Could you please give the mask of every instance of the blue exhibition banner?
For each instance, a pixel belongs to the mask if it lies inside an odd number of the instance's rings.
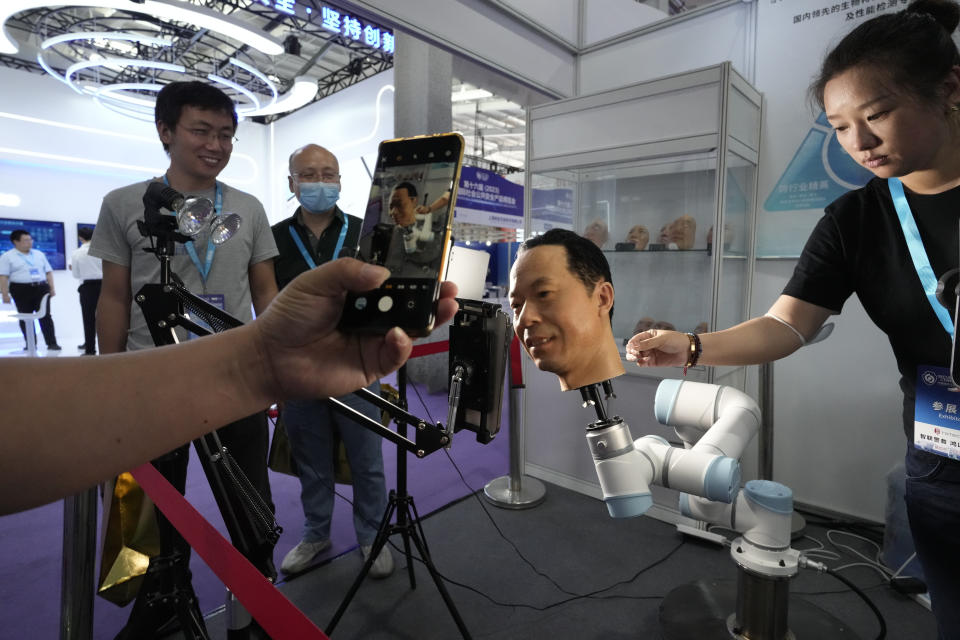
[[[496,173],[468,166],[462,167],[457,196],[455,217],[457,221],[494,227],[519,228],[523,227],[523,186],[509,181]]]

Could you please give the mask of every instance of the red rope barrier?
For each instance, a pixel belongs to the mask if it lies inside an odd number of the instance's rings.
[[[330,640],[327,636],[295,606],[195,509],[151,464],[147,463],[131,471],[135,479],[167,518],[218,577],[236,596],[248,611],[274,640]]]

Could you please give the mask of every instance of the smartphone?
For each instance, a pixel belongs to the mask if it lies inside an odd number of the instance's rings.
[[[434,327],[437,297],[448,266],[454,210],[465,142],[459,132],[389,140],[381,142],[356,254],[359,259],[388,268],[392,275],[376,290],[348,294],[340,323],[341,331],[383,334],[396,325],[415,338],[428,335]]]

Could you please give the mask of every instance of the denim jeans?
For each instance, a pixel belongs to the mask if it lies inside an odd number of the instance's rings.
[[[372,545],[387,504],[382,455],[382,438],[349,418],[332,410],[325,400],[300,400],[286,402],[283,406],[282,416],[289,438],[301,485],[301,501],[306,519],[302,538],[309,543],[329,539],[334,502],[334,428],[338,432],[345,446],[353,483],[354,502],[353,517],[358,543],[362,545]],[[380,423],[380,409],[352,394],[337,399]],[[367,387],[370,391],[379,394],[379,380]]]
[[[918,450],[909,444],[906,459],[906,479],[905,496],[908,518],[917,556],[923,569],[934,615],[937,621],[940,640],[955,640],[960,638],[960,548],[960,462]]]

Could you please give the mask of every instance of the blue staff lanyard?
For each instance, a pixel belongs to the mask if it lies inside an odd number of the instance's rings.
[[[887,179],[888,186],[914,266],[929,302],[948,334],[952,337],[954,332],[954,325],[949,312],[937,299],[936,294],[938,280],[931,266],[921,238],[919,231],[905,195],[902,182],[896,177]]]
[[[194,265],[195,265],[203,280],[205,282],[211,269],[216,247],[212,240],[208,238],[206,249],[205,264],[201,264],[193,242],[192,240],[184,244],[185,248]],[[219,182],[215,182],[215,194],[214,211],[215,215],[220,215],[222,208],[222,202],[223,198],[221,186]],[[169,186],[169,182],[165,174],[163,178],[165,184]]]
[[[18,253],[23,260],[32,268],[36,267],[35,266],[31,259],[27,259],[27,255],[32,255],[32,249],[30,253],[31,254],[22,254],[24,253],[18,251]]]
[[[311,269],[316,268],[317,265],[303,243],[295,229],[292,223],[287,227],[301,254],[308,265]],[[344,243],[349,223],[348,219],[344,215],[344,221],[342,227],[332,259],[336,259],[339,255]]]

